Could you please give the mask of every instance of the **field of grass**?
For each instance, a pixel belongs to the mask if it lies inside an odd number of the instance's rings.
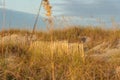
[[[95,27],[83,27],[77,26],[79,27],[74,27],[62,29],[58,29],[54,30],[53,31],[52,33],[45,31],[36,31],[33,38],[32,36],[31,38],[31,31],[23,30],[14,30],[14,29],[2,31],[0,33],[0,80],[120,80],[120,62],[119,60],[120,56],[119,51],[117,52],[113,52],[111,56],[105,58],[97,57],[92,56],[95,54],[99,54],[97,51],[93,50],[94,48],[95,47],[101,45],[104,41],[105,45],[97,49],[103,50],[103,53],[100,54],[106,54],[105,53],[106,49],[108,50],[115,49],[120,49],[118,46],[120,38],[120,29],[106,29]]]

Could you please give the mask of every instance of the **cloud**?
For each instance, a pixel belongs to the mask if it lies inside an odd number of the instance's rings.
[[[53,8],[54,13],[61,13],[61,15],[67,15],[76,16],[74,15],[79,16],[104,16],[102,15],[106,16],[104,15],[111,16],[116,16],[120,14],[120,4],[119,6],[120,0],[64,0],[65,1],[61,3],[59,2],[54,3]],[[62,1],[64,1],[62,0],[60,0]],[[54,8],[55,7],[57,8]]]
[[[2,0],[0,0],[0,8],[3,4],[2,3]]]

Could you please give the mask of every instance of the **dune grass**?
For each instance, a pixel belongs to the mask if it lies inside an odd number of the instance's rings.
[[[109,62],[102,59],[96,58],[90,56],[86,56],[84,62],[81,56],[81,52],[80,51],[76,51],[77,48],[75,46],[70,48],[69,50],[67,46],[60,47],[59,45],[65,44],[70,45],[77,44],[77,45],[81,44],[81,37],[86,36],[91,38],[90,43],[86,43],[83,45],[87,44],[89,48],[91,48],[100,43],[104,42],[108,42],[112,45],[110,46],[113,47],[118,44],[117,43],[120,37],[120,30],[115,30],[98,28],[86,27],[71,27],[73,28],[69,28],[62,30],[54,30],[53,33],[53,43],[51,43],[51,33],[42,31],[38,31],[34,34],[37,36],[37,41],[31,42],[29,43],[31,44],[4,44],[4,46],[3,47],[0,43],[0,53],[2,53],[1,48],[3,48],[3,54],[7,54],[6,57],[3,55],[0,56],[0,80],[119,80],[120,76],[116,73],[116,67],[120,66],[117,60],[113,62]],[[28,34],[28,36],[31,35],[31,32],[26,30],[27,31],[19,30],[5,30],[7,31],[0,32],[1,35],[3,34],[10,35],[14,34],[23,35]],[[54,46],[54,43],[58,44],[56,45],[58,46]],[[2,37],[1,38],[5,36],[5,35],[1,36]],[[114,57],[110,58],[113,59]]]
[[[27,80],[25,79],[32,80],[52,80],[52,72],[51,63],[54,63],[54,72],[55,72],[54,76],[55,80],[93,80],[118,80],[120,79],[119,76],[116,75],[115,70],[118,65],[118,64],[106,62],[103,60],[95,59],[91,57],[88,56],[86,57],[84,62],[83,62],[79,52],[77,54],[74,50],[73,52],[67,51],[62,50],[62,48],[57,48],[54,52],[54,56],[52,59],[51,54],[51,50],[49,46],[47,46],[48,44],[48,42],[42,42],[38,43],[42,46],[37,47],[33,47],[37,45],[32,45],[30,49],[29,47],[29,50],[26,50],[23,45],[21,50],[16,50],[16,52],[12,52],[13,54],[8,56],[5,60],[7,60],[5,64],[4,63],[4,58],[0,58],[0,69],[1,73],[0,76],[2,76],[1,79],[3,78],[9,80],[15,79],[18,80]],[[19,54],[19,52],[23,53],[21,55],[11,56],[16,53]],[[12,48],[10,52],[13,51]],[[18,48],[15,46],[14,46],[14,47]],[[18,49],[20,49],[19,47]]]
[[[53,35],[53,41],[57,41],[66,40],[70,42],[81,42],[81,37],[85,36],[90,38],[91,40],[91,44],[90,42],[89,46],[92,47],[102,42],[109,42],[113,44],[111,46],[116,44],[118,43],[116,43],[118,39],[119,41],[120,35],[120,31],[119,27],[118,29],[111,29],[113,28],[107,29],[99,27],[94,27],[90,26],[84,27],[80,26],[76,26],[76,27],[65,28],[61,29],[57,29],[53,30],[52,37]],[[1,32],[0,31],[1,36],[3,32],[5,34],[2,36],[7,35],[18,34],[30,36],[32,34],[31,31],[25,30],[20,30],[13,29],[9,30],[5,30]],[[51,39],[51,32],[41,31],[36,31],[35,34],[38,38],[39,40],[44,41],[50,41]]]

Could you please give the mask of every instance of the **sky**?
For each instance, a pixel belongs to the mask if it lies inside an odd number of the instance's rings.
[[[102,15],[118,16],[120,13],[120,0],[49,0],[52,6],[53,15],[57,16],[62,15],[79,16],[104,16]],[[30,13],[36,14],[38,10],[39,5],[41,1],[42,0],[6,0],[6,8],[19,11]],[[41,14],[42,14],[46,13],[42,10]],[[0,4],[1,4],[3,0],[0,0]]]
[[[99,18],[103,20],[104,22],[109,23],[111,18],[115,18],[116,22],[120,23],[120,0],[49,0],[51,5],[52,5],[52,10],[53,16],[65,16],[67,17],[72,16],[76,18],[79,17],[84,17],[84,20],[82,19],[81,21],[85,21],[85,25],[87,21],[90,22],[90,20],[94,22],[97,19],[93,19],[92,17]],[[6,8],[9,9],[23,12],[35,14],[37,13],[41,0],[6,0]],[[40,14],[42,15],[40,16],[44,16],[45,12],[42,7],[42,10]],[[3,0],[0,0],[0,5],[2,5]]]

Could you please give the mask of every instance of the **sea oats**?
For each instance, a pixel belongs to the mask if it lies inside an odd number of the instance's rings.
[[[52,7],[49,2],[49,0],[43,0],[43,6],[46,11],[46,16],[49,16],[47,17],[51,16],[51,11]]]

